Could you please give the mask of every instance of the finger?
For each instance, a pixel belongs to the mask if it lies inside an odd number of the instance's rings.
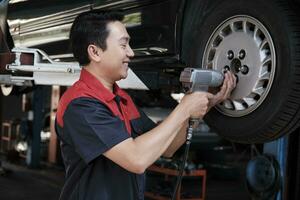
[[[236,82],[237,80],[236,76],[233,76],[233,88],[237,87],[236,86]]]
[[[232,73],[231,72],[229,76],[230,84],[231,85],[233,85],[234,80],[233,76],[234,78],[234,74]]]
[[[232,72],[229,72],[225,74],[225,78],[224,82],[226,82],[230,79],[230,75],[228,75]]]
[[[230,80],[229,75],[230,74],[227,74],[224,81],[223,85],[225,89],[228,87],[228,84]]]
[[[233,77],[233,88],[232,89],[236,87],[237,82],[237,78],[233,73],[232,79]]]
[[[226,95],[227,87],[228,87],[229,75],[227,75],[231,72],[229,72],[225,74],[224,77],[224,81],[219,91],[220,92],[217,92],[214,96],[215,99],[219,99],[217,100],[218,102],[223,100],[225,95]]]
[[[231,82],[232,83],[228,83],[225,94],[227,100],[228,97],[229,98],[233,89],[233,83]]]
[[[225,96],[227,95],[227,92],[230,86],[230,83],[229,76],[227,77],[226,78],[222,87],[219,93],[219,95],[224,97]]]
[[[235,87],[236,85],[236,77],[233,73],[232,75],[232,86]]]
[[[234,86],[234,79],[235,77],[233,73],[230,73],[228,79],[229,77],[229,88],[231,88],[231,90]]]
[[[227,84],[228,80],[228,74],[227,72],[224,76],[224,80],[222,86],[222,87]]]
[[[210,100],[214,98],[214,95],[210,93],[207,93],[207,97],[209,101]]]
[[[234,85],[234,79],[235,77],[233,73],[230,73],[229,77],[230,87],[233,87]]]
[[[226,85],[228,85],[226,81],[221,88],[221,90],[217,93],[215,97],[218,99],[219,99],[218,102],[224,100],[225,98],[226,93],[227,89],[228,86]]]

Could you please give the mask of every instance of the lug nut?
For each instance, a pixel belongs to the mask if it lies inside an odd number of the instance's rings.
[[[228,59],[231,60],[234,58],[234,54],[232,50],[229,50],[227,56]]]
[[[239,53],[239,59],[244,59],[246,55],[246,54],[245,50],[242,49]]]
[[[230,71],[230,67],[227,65],[226,65],[223,70],[223,73],[227,73],[225,72]]]
[[[249,70],[249,67],[245,65],[243,65],[240,69],[241,73],[245,75],[248,74]]]

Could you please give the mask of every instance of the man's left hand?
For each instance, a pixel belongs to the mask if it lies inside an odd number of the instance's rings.
[[[209,105],[209,109],[220,103],[225,100],[229,98],[233,89],[236,87],[236,79],[235,75],[231,72],[226,72],[225,75],[224,81],[220,91],[214,95],[212,99],[210,100]]]

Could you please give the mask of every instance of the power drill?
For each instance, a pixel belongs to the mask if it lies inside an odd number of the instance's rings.
[[[185,93],[191,93],[197,91],[208,91],[209,86],[210,87],[218,87],[222,85],[224,78],[223,74],[217,71],[213,70],[205,69],[186,68],[181,72],[180,79],[181,84],[182,82],[183,89]],[[200,119],[194,118],[190,118],[189,121],[189,125],[187,129],[186,147],[185,150],[182,165],[178,176],[176,185],[173,193],[172,200],[175,200],[177,191],[180,184],[185,166],[187,161],[188,153],[192,137],[193,129],[194,124],[198,123]]]
[[[184,92],[187,93],[191,93],[197,91],[208,91],[209,86],[210,87],[218,87],[222,85],[224,79],[224,75],[221,73],[217,71],[213,70],[205,69],[186,68],[181,72],[180,79],[181,84],[182,82]],[[190,143],[192,135],[193,129],[193,125],[199,121],[199,119],[195,118],[190,118],[189,121],[189,126],[187,136],[187,143]]]

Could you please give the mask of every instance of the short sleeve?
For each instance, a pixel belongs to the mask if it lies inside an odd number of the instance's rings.
[[[150,119],[144,112],[142,109],[138,108],[138,109],[140,113],[140,118],[141,122],[143,125],[143,133],[144,133],[148,131],[149,131],[157,126],[157,124]]]
[[[68,106],[63,118],[64,122],[63,132],[68,134],[72,141],[71,141],[74,146],[75,150],[86,163],[88,163],[108,150],[117,144],[129,138],[130,137],[125,128],[124,124],[118,117],[114,116],[106,106],[97,100],[84,97],[85,98],[81,97],[72,101]]]
[[[154,128],[155,128],[156,124],[140,109],[138,108],[140,115],[140,117],[135,119],[130,120],[133,131],[132,134],[133,139],[149,131]]]

